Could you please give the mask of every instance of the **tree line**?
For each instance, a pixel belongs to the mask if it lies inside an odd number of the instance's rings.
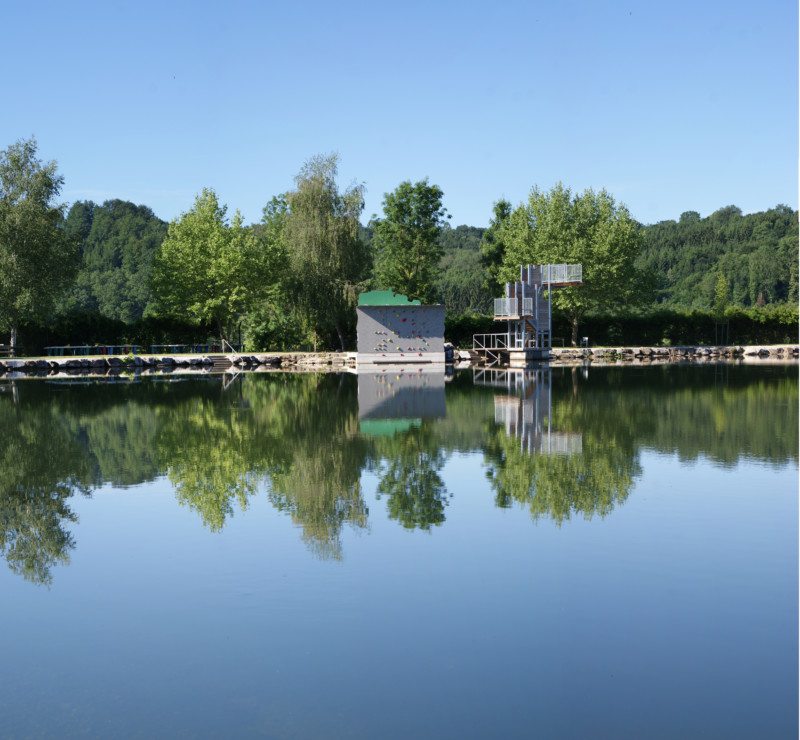
[[[359,292],[374,288],[390,289],[425,302],[443,302],[451,325],[491,313],[491,300],[524,263],[578,262],[583,265],[584,285],[554,293],[555,320],[566,323],[573,343],[581,325],[595,316],[636,316],[654,310],[705,310],[721,317],[734,308],[796,307],[798,296],[798,214],[785,205],[747,216],[731,205],[703,218],[695,212],[683,213],[679,220],[642,226],[607,190],[575,192],[559,183],[548,191],[534,188],[524,203],[496,202],[488,228],[450,225],[442,189],[427,180],[405,181],[384,196],[382,213],[363,224],[364,186],[358,183],[342,189],[337,182],[337,156],[312,157],[298,172],[292,188],[269,199],[258,223],[247,224],[208,187],[198,194],[191,208],[167,225],[147,207],[123,201],[59,203],[64,179],[54,162],[40,161],[35,139],[18,141],[0,153],[0,327],[16,345],[19,329],[99,317],[136,330],[142,321],[174,322],[202,334],[226,338],[242,336],[249,349],[351,348],[354,340],[355,306]]]

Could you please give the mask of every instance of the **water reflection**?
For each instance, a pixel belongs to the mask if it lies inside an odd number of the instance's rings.
[[[546,517],[562,524],[573,516],[605,516],[627,499],[641,470],[641,450],[651,449],[692,461],[701,455],[725,467],[743,458],[778,464],[797,460],[798,386],[795,367],[734,367],[722,375],[712,368],[664,366],[648,368],[547,369],[526,373],[458,374],[447,382],[441,373],[384,373],[368,375],[273,375],[243,376],[227,389],[213,376],[168,383],[152,379],[111,384],[64,385],[33,380],[8,382],[0,396],[0,551],[13,571],[36,583],[51,583],[54,566],[66,563],[74,546],[75,518],[69,500],[106,483],[121,488],[167,476],[179,503],[194,510],[207,529],[218,532],[236,512],[246,510],[254,496],[266,496],[275,509],[290,516],[311,550],[322,558],[341,559],[344,528],[366,529],[370,515],[367,499],[375,498],[393,520],[405,528],[428,530],[445,524],[448,500],[459,493],[448,488],[446,463],[455,452],[479,457],[485,467],[488,483],[475,482],[501,507],[524,506],[534,518]]]
[[[435,427],[429,421],[446,417],[444,369],[428,368],[394,368],[376,372],[358,372],[358,406],[361,432],[372,439],[373,459],[379,461],[376,467],[380,480],[376,490],[378,501],[385,497],[389,517],[408,529],[429,529],[446,521],[444,512],[449,496],[441,472],[447,458],[435,435]]]
[[[518,438],[522,452],[544,454],[573,454],[582,452],[582,434],[578,432],[561,432],[552,428],[552,370],[548,366],[527,371],[504,369],[476,369],[473,382],[477,386],[494,387],[505,391],[494,396],[495,423],[503,426],[507,436]]]

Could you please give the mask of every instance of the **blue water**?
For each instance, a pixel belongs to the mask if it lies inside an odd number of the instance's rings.
[[[163,384],[144,379],[114,386],[68,386],[23,380],[0,396],[4,477],[0,512],[7,566],[0,568],[3,628],[0,632],[0,731],[8,737],[320,737],[775,738],[796,736],[798,711],[797,572],[798,522],[797,368],[727,368],[721,373],[709,368],[566,369],[475,386],[471,372],[453,379],[397,377],[376,407],[371,381],[351,376],[247,376],[225,392],[216,377]],[[38,498],[67,481],[69,517],[52,516]],[[124,453],[143,436],[154,455]],[[508,407],[519,411],[520,425],[508,424]],[[30,436],[49,428],[49,443]],[[23,459],[22,472],[7,465]]]

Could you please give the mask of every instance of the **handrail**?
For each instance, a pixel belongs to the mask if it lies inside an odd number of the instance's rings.
[[[224,345],[227,345],[230,349],[230,353],[232,353],[236,358],[241,359],[242,355],[234,349],[233,345],[232,345],[225,339],[221,337],[221,344],[224,350]]]
[[[543,283],[582,283],[582,264],[549,264],[542,266],[542,279]]]
[[[517,297],[513,298],[494,298],[494,317],[508,317],[533,316],[533,298],[529,297],[520,298]]]
[[[490,334],[477,334],[473,335],[473,349],[493,350],[500,349],[509,349],[508,336],[506,333],[492,333]]]
[[[241,359],[242,357],[227,340],[221,337],[221,345],[223,349],[226,344],[229,347],[233,355],[240,361],[238,365],[234,362],[233,364],[236,369],[232,376],[225,382],[223,382],[223,390],[227,390],[230,386],[235,378],[242,372]]]

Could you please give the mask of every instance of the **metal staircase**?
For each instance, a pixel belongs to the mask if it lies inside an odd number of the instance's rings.
[[[506,331],[501,333],[473,335],[473,349],[483,360],[487,368],[507,362],[526,362],[529,358],[546,359],[549,355],[552,339],[552,297],[554,289],[580,285],[582,281],[582,266],[578,264],[549,264],[545,265],[525,265],[521,267],[519,280],[506,283],[503,297],[494,299],[494,319],[506,323]]]

